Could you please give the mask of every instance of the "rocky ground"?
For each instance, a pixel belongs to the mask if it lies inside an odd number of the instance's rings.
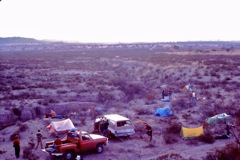
[[[56,112],[70,118],[78,129],[92,132],[94,119],[98,116],[105,114],[117,113],[130,118],[134,123],[138,120],[145,120],[153,129],[153,140],[149,141],[147,135],[143,135],[139,132],[123,142],[118,139],[110,140],[103,153],[99,154],[92,152],[83,154],[85,159],[135,160],[140,159],[148,160],[159,159],[206,159],[208,154],[224,147],[231,142],[235,142],[235,137],[225,140],[218,140],[211,142],[198,139],[181,139],[179,126],[194,127],[203,125],[206,118],[221,113],[226,113],[232,115],[232,122],[236,123],[235,131],[239,134],[239,118],[240,112],[239,108],[240,100],[238,90],[240,82],[240,51],[236,50],[230,53],[224,50],[219,50],[205,53],[193,51],[178,51],[164,52],[148,50],[99,49],[91,50],[64,52],[8,52],[0,53],[0,121],[0,143],[0,159],[14,159],[14,150],[11,139],[14,134],[19,134],[21,141],[21,159],[49,159],[48,154],[38,149],[29,148],[29,142],[36,142],[35,135],[38,129],[42,130],[44,142],[54,139],[54,135],[49,133],[46,127],[53,120],[44,118],[44,114],[52,109]],[[158,107],[163,107],[170,104],[174,114],[169,117],[158,117],[153,115]],[[204,130],[214,136],[225,133],[225,124],[219,124],[215,126],[207,127]],[[190,82],[197,97],[197,105],[190,104],[191,93],[183,91],[183,87]],[[173,102],[161,102],[161,91],[173,91]],[[91,107],[102,107],[103,111],[90,112]]]

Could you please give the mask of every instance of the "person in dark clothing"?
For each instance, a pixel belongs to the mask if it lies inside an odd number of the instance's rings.
[[[150,142],[152,139],[152,127],[147,124],[145,124],[146,129],[145,127],[146,130],[146,134],[150,137]]]
[[[14,140],[13,141],[13,146],[15,149],[15,154],[16,158],[19,158],[20,154],[20,140],[18,135],[16,135]]]
[[[109,124],[108,119],[105,123],[104,121],[103,127],[104,125],[103,130],[103,131],[102,135],[107,137],[108,129]]]
[[[36,150],[38,148],[39,144],[41,145],[41,149],[43,149],[42,138],[42,133],[41,135],[40,131],[39,129],[36,135],[37,139],[37,143]]]
[[[163,89],[162,94],[162,99],[164,99],[165,94]]]

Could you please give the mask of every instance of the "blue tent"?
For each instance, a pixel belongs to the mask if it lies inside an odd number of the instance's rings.
[[[155,116],[159,116],[164,117],[172,115],[173,113],[170,106],[165,106],[167,107],[159,108],[157,109],[154,115]]]

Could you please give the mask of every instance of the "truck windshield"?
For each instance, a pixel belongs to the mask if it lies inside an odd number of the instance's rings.
[[[82,135],[82,140],[90,140],[91,139],[89,135]]]

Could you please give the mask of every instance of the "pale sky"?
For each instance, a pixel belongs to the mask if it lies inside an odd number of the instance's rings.
[[[125,42],[156,42],[210,40],[223,40],[227,41],[236,40],[240,40],[240,24],[239,19],[240,13],[239,4],[240,0],[0,0],[0,37],[10,37],[14,36],[31,38],[35,38],[41,40],[59,40],[85,42],[108,42],[112,43]]]

